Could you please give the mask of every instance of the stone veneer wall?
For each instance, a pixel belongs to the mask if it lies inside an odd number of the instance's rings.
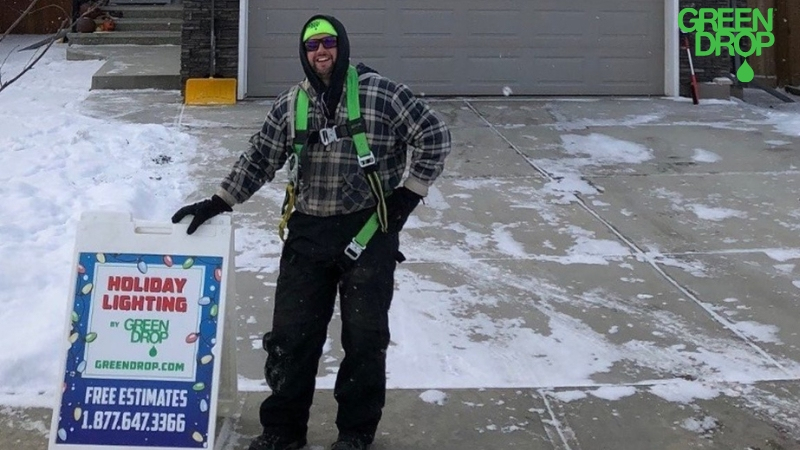
[[[187,78],[204,78],[209,76],[210,64],[210,17],[211,0],[182,0],[183,12],[182,42],[181,55],[181,77],[184,84]],[[217,31],[216,46],[216,70],[215,77],[226,78],[238,78],[239,0],[215,0],[215,26]]]

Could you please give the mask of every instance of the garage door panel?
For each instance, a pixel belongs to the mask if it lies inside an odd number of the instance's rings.
[[[518,10],[487,10],[471,10],[467,12],[467,18],[469,22],[469,28],[468,32],[472,36],[484,37],[489,36],[512,36],[517,37],[523,25],[521,16],[522,12]],[[464,34],[468,31],[464,29]]]
[[[264,89],[275,93],[269,95],[275,95],[287,89],[298,82],[302,73],[299,68],[299,63],[296,55],[294,58],[286,57],[258,57],[249,61],[248,68],[248,80],[253,81],[257,81]],[[255,52],[256,55],[261,54],[267,54],[264,52]]]
[[[647,12],[616,11],[602,12],[602,20],[595,19],[598,23],[598,29],[601,36],[647,36],[651,31],[652,22]]]
[[[450,83],[452,77],[452,73],[457,64],[456,58],[452,57],[441,57],[435,58],[429,57],[410,56],[400,58],[400,62],[398,70],[402,77],[397,80],[404,83],[419,84],[425,82],[439,86]],[[376,63],[375,67],[379,67]]]
[[[295,10],[268,10],[265,13],[269,19],[265,23],[262,16],[258,22],[258,28],[263,29],[267,34],[274,35],[291,35],[297,39],[303,23],[298,24],[297,17],[301,14],[306,17],[309,17],[315,13],[311,10],[304,14]]]
[[[470,70],[466,77],[467,82],[476,85],[492,85],[496,83],[509,83],[519,79],[522,74],[521,67],[520,58],[505,58],[498,60],[495,56],[489,57],[472,57],[468,59]]]
[[[500,95],[507,85],[518,95],[637,95],[664,94],[664,0],[619,1],[615,0],[503,0],[488,2],[481,0],[395,1],[341,0],[330,13],[346,24],[350,36],[352,63],[363,62],[389,77],[405,83],[416,91],[432,95]],[[297,36],[304,21],[318,10],[316,1],[300,0],[290,3],[273,0],[250,0],[248,96],[273,96],[303,78],[297,54]]]
[[[535,76],[537,83],[545,83],[551,85],[555,85],[561,83],[574,85],[584,83],[585,65],[585,58],[581,57],[576,57],[568,58],[556,56],[554,57],[543,57],[537,58],[537,70],[528,76]]]
[[[644,82],[639,75],[642,71],[647,69],[648,59],[644,58],[626,57],[604,57],[597,73],[597,77],[604,83],[618,83],[622,82],[632,84]]]
[[[432,10],[419,9],[415,10],[403,10],[399,18],[400,22],[399,31],[405,38],[418,36],[425,37],[449,36],[455,33],[458,27],[457,23],[453,16],[453,12],[449,10]]]
[[[530,27],[531,32],[527,33],[529,38],[533,38],[538,40],[551,38],[560,39],[568,37],[573,37],[579,39],[584,35],[586,29],[582,26],[585,14],[580,12],[558,11],[544,11],[538,13]]]
[[[349,33],[351,29],[357,29],[361,32],[368,34],[375,34],[382,35],[386,33],[386,28],[385,24],[386,18],[386,14],[385,10],[369,9],[371,10],[348,10],[346,14],[334,14],[334,16],[342,20]],[[297,26],[299,34],[299,28],[303,26],[304,20],[301,20]],[[344,22],[346,16],[348,22]],[[305,16],[306,19],[311,16]]]

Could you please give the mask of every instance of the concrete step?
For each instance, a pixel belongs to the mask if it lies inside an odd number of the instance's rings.
[[[104,11],[109,13],[113,17],[119,17],[127,19],[150,18],[164,18],[183,19],[183,5],[144,6],[124,6],[110,5],[103,8]]]
[[[130,32],[153,31],[169,31],[180,32],[182,28],[183,20],[171,18],[154,18],[140,19],[136,18],[132,19],[123,18],[115,20],[116,27],[115,32]],[[99,18],[96,22],[100,24],[104,21]]]
[[[135,32],[115,31],[113,32],[75,33],[69,33],[67,37],[70,43],[76,45],[181,45],[181,31],[161,31]]]
[[[141,89],[174,90],[180,90],[182,87],[180,74],[161,74],[139,75],[120,75],[108,73],[103,73],[102,68],[92,77],[91,90],[105,89],[110,90]]]
[[[93,60],[102,59],[107,61],[93,76],[91,89],[143,89],[180,90],[182,86],[180,71],[180,46],[126,45],[90,45],[86,46],[70,45],[67,50],[67,60]]]

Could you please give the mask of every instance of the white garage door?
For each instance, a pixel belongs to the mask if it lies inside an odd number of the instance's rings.
[[[516,95],[664,95],[664,0],[431,0],[427,1],[385,0],[343,0],[323,2],[304,0],[250,0],[248,50],[248,96],[274,96],[303,78],[297,49],[300,29],[308,18],[317,13],[336,16],[346,26],[351,42],[351,63],[364,62],[386,76],[409,85],[415,92],[430,95],[502,95],[506,86]],[[320,9],[319,5],[336,5],[330,9]]]

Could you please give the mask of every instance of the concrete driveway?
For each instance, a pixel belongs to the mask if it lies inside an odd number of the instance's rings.
[[[742,102],[705,102],[699,106],[675,99],[431,99],[450,125],[455,143],[444,174],[401,238],[407,260],[398,270],[389,359],[389,397],[374,449],[678,450],[699,449],[786,450],[800,448],[800,334],[800,240],[800,112],[756,107]],[[285,177],[281,175],[235,212],[238,302],[235,308],[239,391],[233,413],[219,424],[219,448],[243,450],[259,431],[257,407],[266,394],[260,337],[269,329],[280,242],[275,231]],[[269,101],[243,102],[228,108],[181,107],[178,93],[95,92],[83,106],[83,114],[134,122],[179,126],[198,139],[196,200],[212,192],[262,123]],[[335,438],[335,405],[330,388],[342,353],[338,343],[339,323],[335,316],[319,371],[319,390],[312,413],[308,448],[323,449]],[[0,417],[2,448],[44,449],[49,410],[7,408]],[[26,431],[17,425],[40,421],[45,427]]]

